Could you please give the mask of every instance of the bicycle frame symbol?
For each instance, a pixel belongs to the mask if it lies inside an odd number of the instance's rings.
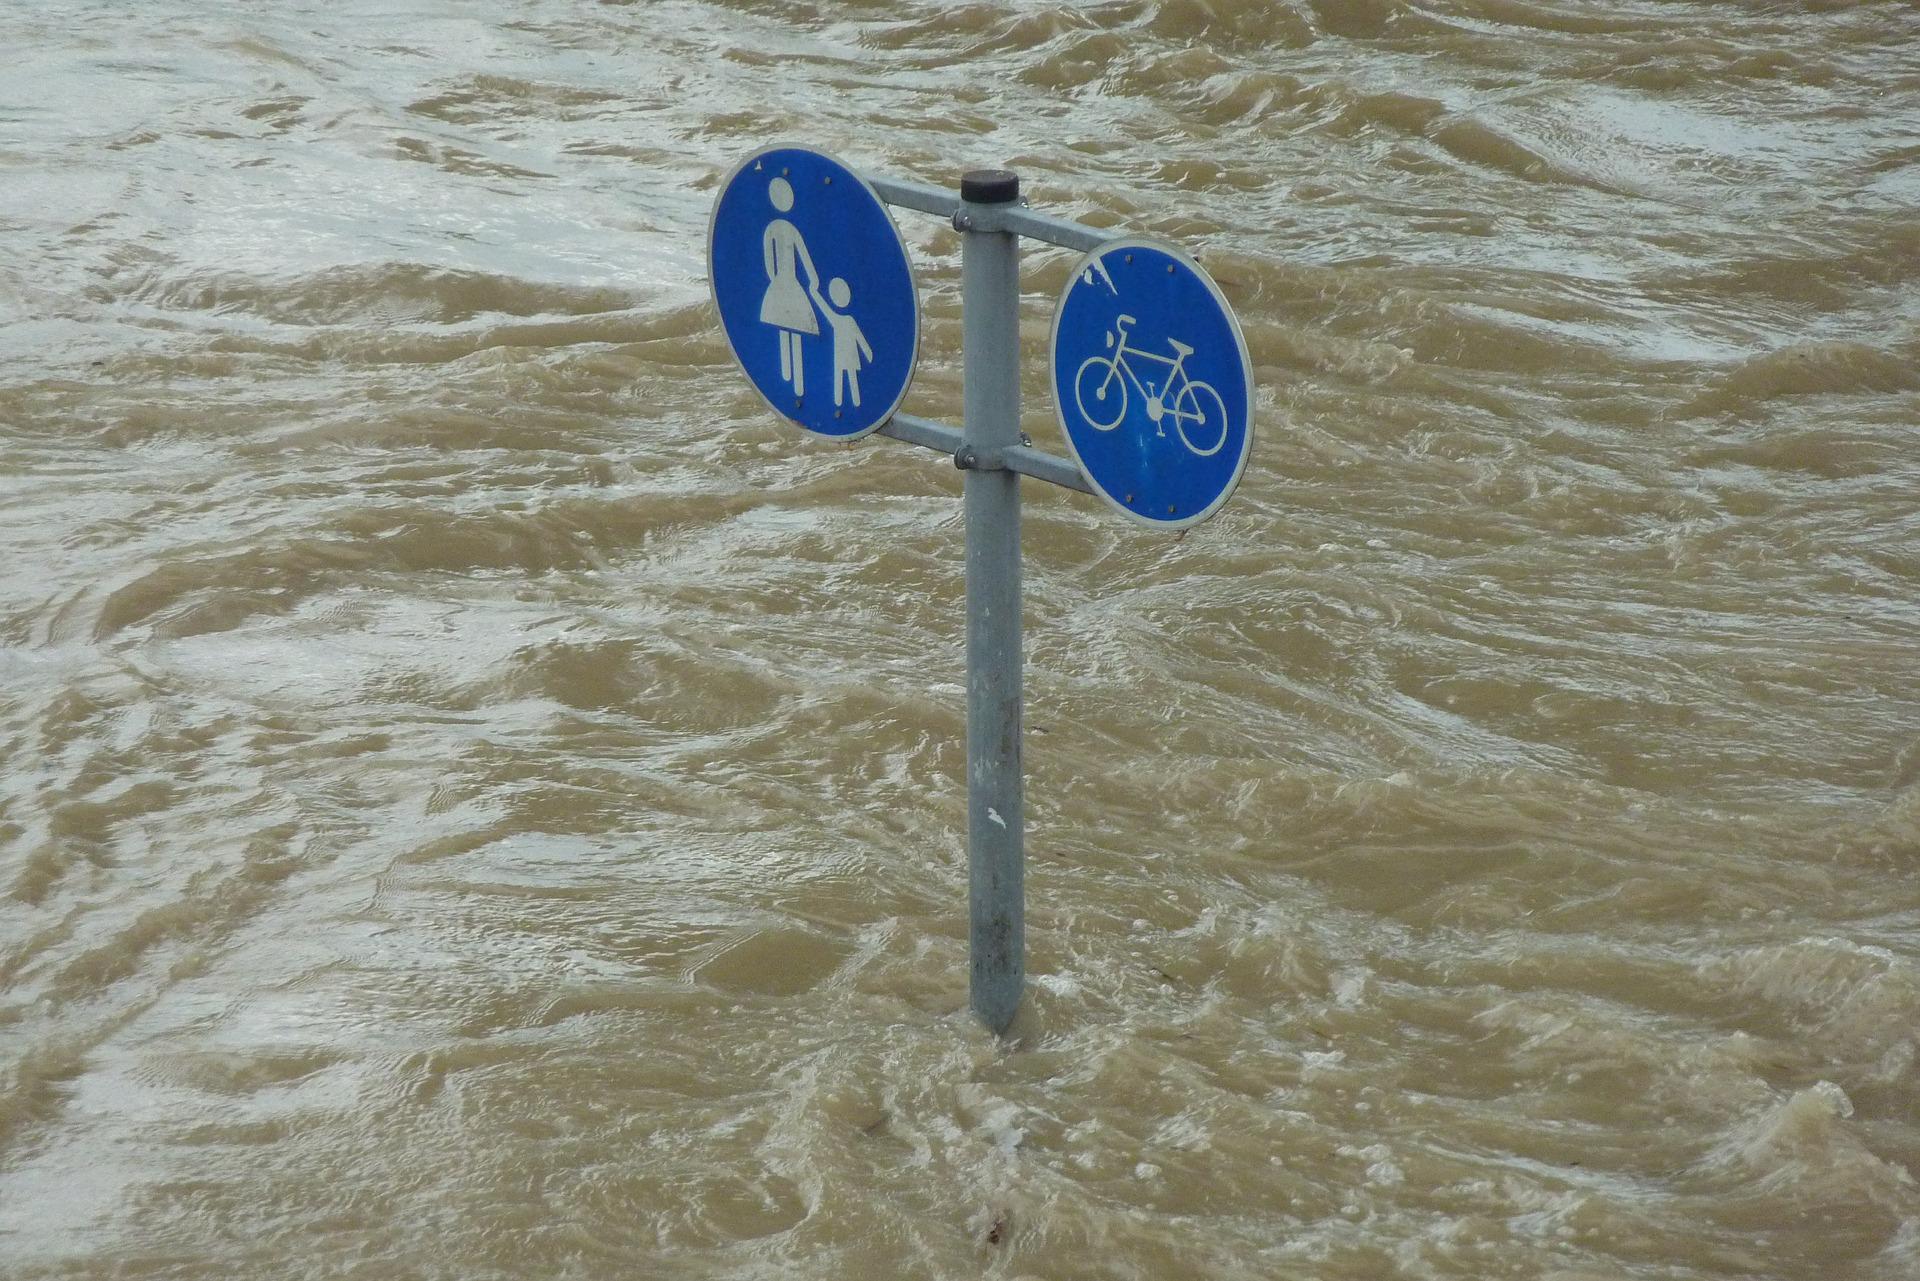
[[[1224,400],[1210,384],[1190,377],[1183,362],[1196,349],[1175,339],[1166,340],[1175,356],[1164,356],[1129,345],[1127,332],[1137,322],[1134,316],[1122,314],[1105,337],[1111,356],[1092,356],[1080,365],[1074,380],[1075,399],[1083,419],[1096,431],[1112,431],[1127,416],[1131,386],[1143,399],[1148,419],[1156,426],[1158,437],[1166,437],[1166,420],[1171,419],[1181,442],[1196,456],[1207,457],[1217,453],[1227,440],[1228,422]],[[1149,361],[1169,367],[1160,384],[1143,381],[1133,366],[1135,361]]]

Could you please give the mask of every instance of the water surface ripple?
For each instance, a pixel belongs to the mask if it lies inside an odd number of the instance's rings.
[[[1864,1278],[1920,1277],[1920,461],[1920,17],[1910,4],[1527,0],[1194,0],[409,4],[42,1],[0,12],[0,693],[0,1269],[11,1277],[1340,1278]],[[1006,1045],[965,1014],[962,534],[953,468],[892,441],[831,447],[773,423],[733,366],[706,300],[702,238],[717,179],[748,149],[787,138],[921,181],[1009,163],[1047,211],[1186,243],[1236,301],[1261,385],[1256,458],[1228,510],[1178,541],[1124,528],[1092,501],[1027,487],[1030,998]],[[913,412],[958,415],[958,239],[935,220],[902,213],[928,316]],[[1024,259],[1027,430],[1057,450],[1042,347],[1068,258],[1037,248]]]

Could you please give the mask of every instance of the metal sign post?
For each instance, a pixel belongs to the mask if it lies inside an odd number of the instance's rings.
[[[806,147],[766,148],[740,162],[722,185],[709,231],[709,274],[726,337],[748,378],[775,412],[818,435],[846,439],[872,432],[943,452],[964,472],[968,690],[967,759],[971,1009],[995,1033],[1005,1032],[1018,1009],[1024,980],[1024,843],[1020,484],[1023,475],[1103,498],[1125,516],[1156,528],[1183,528],[1215,513],[1238,483],[1251,448],[1252,374],[1244,342],[1220,291],[1177,247],[1113,234],[1032,212],[1019,203],[1018,176],[1003,170],[971,171],[954,192],[855,172]],[[918,352],[918,301],[903,245],[880,203],[947,217],[962,235],[963,427],[898,413]],[[1085,252],[1056,313],[1052,357],[1056,406],[1073,459],[1033,448],[1020,431],[1018,241],[1022,236]],[[806,392],[807,371],[833,391]],[[863,405],[862,380],[882,391]],[[1090,344],[1104,330],[1104,353]]]
[[[1007,171],[984,171],[965,175],[954,225],[962,232],[963,446],[971,463],[964,480],[968,682],[968,819],[971,1006],[986,1025],[998,1032],[1009,1024],[1019,1003],[1024,973],[1023,661],[1019,475],[985,465],[1007,447],[1020,444],[1020,383],[1018,363],[1018,240],[1009,231],[980,229],[994,208],[1018,200],[1018,178]]]

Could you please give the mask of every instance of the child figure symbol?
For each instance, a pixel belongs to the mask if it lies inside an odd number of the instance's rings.
[[[835,406],[842,405],[848,396],[856,408],[861,405],[859,374],[864,364],[872,360],[874,353],[856,319],[847,312],[852,292],[844,279],[836,277],[828,285],[828,295],[832,305],[815,293],[814,299],[832,332],[832,356]]]

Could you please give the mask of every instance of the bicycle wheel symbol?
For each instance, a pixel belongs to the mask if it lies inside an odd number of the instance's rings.
[[[1228,430],[1227,412],[1223,398],[1209,383],[1195,381],[1187,384],[1175,399],[1172,410],[1176,430],[1186,447],[1197,456],[1208,457],[1219,451],[1226,441]]]
[[[1074,382],[1075,399],[1083,419],[1096,430],[1109,431],[1115,428],[1126,415],[1128,400],[1127,383],[1120,373],[1116,361],[1098,356],[1088,358],[1078,369]]]

